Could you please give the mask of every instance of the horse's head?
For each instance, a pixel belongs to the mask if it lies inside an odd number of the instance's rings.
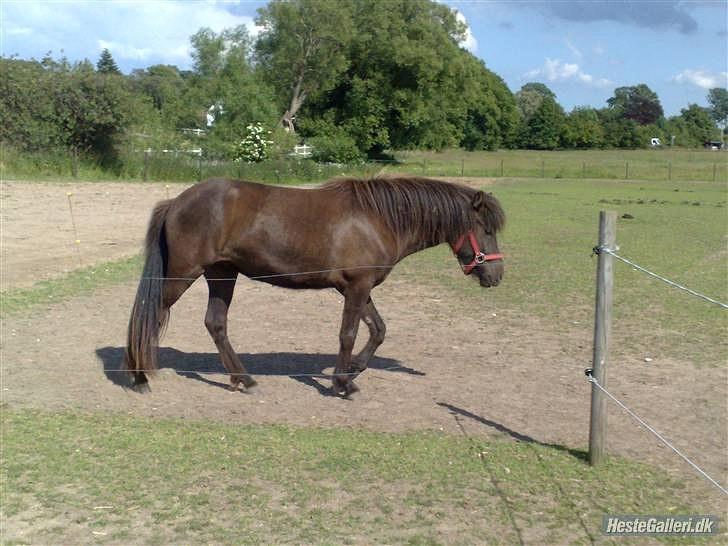
[[[471,199],[472,229],[466,233],[461,234],[457,241],[450,243],[466,275],[475,273],[482,287],[497,286],[501,281],[504,269],[503,264],[503,255],[499,252],[496,234],[505,225],[505,215],[497,199],[492,194],[479,191]]]

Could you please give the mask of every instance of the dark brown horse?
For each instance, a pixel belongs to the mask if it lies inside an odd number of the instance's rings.
[[[336,288],[345,298],[338,359],[333,378],[334,392],[348,395],[358,390],[352,380],[364,369],[385,336],[385,326],[370,296],[371,290],[385,280],[394,265],[409,254],[443,243],[449,243],[467,275],[473,272],[483,287],[498,285],[503,273],[502,255],[498,253],[496,234],[504,225],[505,215],[494,196],[467,187],[424,178],[376,178],[367,180],[336,179],[314,189],[294,189],[237,181],[214,179],[189,188],[173,200],[160,202],[154,209],[146,237],[146,259],[129,325],[125,363],[139,387],[147,382],[146,373],[156,369],[158,340],[171,307],[200,274],[208,281],[209,299],[205,324],[218,349],[222,362],[231,376],[231,388],[255,386],[227,338],[227,317],[238,273],[279,286],[290,288]],[[361,353],[351,358],[360,319],[368,326],[370,337]]]

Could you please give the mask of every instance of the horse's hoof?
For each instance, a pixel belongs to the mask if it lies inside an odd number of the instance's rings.
[[[253,388],[257,386],[258,384],[256,380],[249,376],[243,376],[242,380],[244,387],[248,390]]]
[[[145,394],[151,392],[151,390],[147,378],[143,375],[141,379],[137,378],[134,379],[131,388],[134,391],[141,394]]]
[[[350,381],[351,382],[348,382],[345,388],[345,393],[344,397],[348,399],[353,399],[355,394],[359,392],[360,392],[360,388],[354,383]]]

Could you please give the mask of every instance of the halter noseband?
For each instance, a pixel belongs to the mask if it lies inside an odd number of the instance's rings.
[[[461,236],[452,247],[453,251],[456,255],[462,247],[467,236],[474,254],[473,260],[468,264],[463,266],[464,275],[470,275],[475,267],[488,261],[502,260],[505,256],[501,253],[485,254],[480,248],[476,238],[472,230]]]

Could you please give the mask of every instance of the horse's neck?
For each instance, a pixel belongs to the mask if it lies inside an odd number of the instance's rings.
[[[398,243],[398,254],[400,260],[412,254],[447,242],[445,239],[432,240],[427,238],[423,238],[421,234],[415,234],[417,233],[403,235]]]

